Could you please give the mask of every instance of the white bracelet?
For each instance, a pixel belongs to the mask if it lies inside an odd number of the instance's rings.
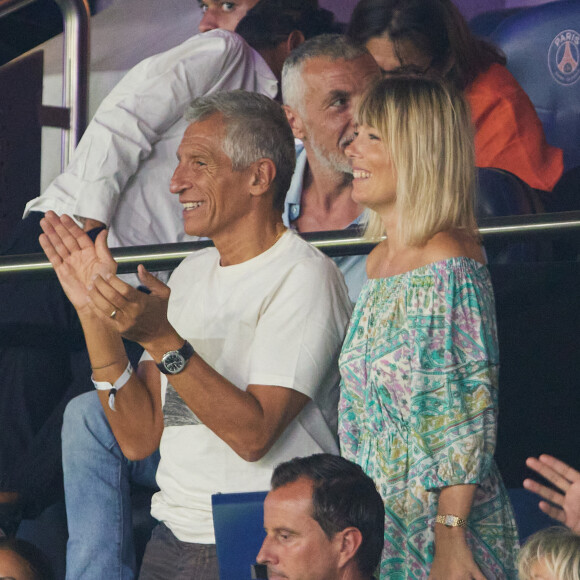
[[[133,372],[133,368],[130,361],[129,361],[126,368],[119,378],[115,382],[114,384],[104,381],[95,381],[92,374],[91,379],[94,385],[97,390],[109,390],[109,396],[108,403],[111,410],[116,411],[114,402],[117,391],[121,389],[129,380]]]

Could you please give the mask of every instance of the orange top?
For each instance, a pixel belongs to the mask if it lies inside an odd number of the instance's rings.
[[[561,149],[548,145],[541,123],[530,99],[512,75],[504,66],[494,63],[488,70],[478,76],[466,89],[466,97],[471,108],[473,122],[475,126],[475,144],[476,166],[481,167],[493,167],[511,172],[535,189],[551,191],[563,172],[563,153]]]

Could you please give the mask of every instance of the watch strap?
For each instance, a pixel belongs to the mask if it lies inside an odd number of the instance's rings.
[[[161,362],[157,364],[158,369],[165,374],[177,374],[172,372],[167,368],[165,364],[165,360],[173,354],[177,354],[183,358],[185,363],[192,357],[195,351],[192,345],[185,339],[183,346],[179,349],[166,352],[162,357]]]

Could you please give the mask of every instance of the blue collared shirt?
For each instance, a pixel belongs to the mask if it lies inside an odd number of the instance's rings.
[[[297,157],[296,166],[289,189],[286,196],[283,217],[284,224],[288,227],[294,227],[290,224],[300,216],[303,185],[304,176],[307,162],[306,152],[302,143],[297,143],[296,148],[296,153]],[[343,275],[349,292],[349,296],[352,302],[356,302],[361,289],[364,283],[367,279],[366,270],[366,255],[359,255],[357,256],[345,256],[333,258]],[[364,213],[361,213],[346,229],[359,226],[362,222]]]

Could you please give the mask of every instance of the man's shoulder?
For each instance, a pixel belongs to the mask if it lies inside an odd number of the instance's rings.
[[[179,45],[178,46],[198,45],[217,46],[227,48],[238,49],[242,47],[250,47],[243,38],[234,32],[221,29],[215,29],[205,32],[196,34],[191,37]]]
[[[215,247],[210,247],[194,251],[186,257],[181,262],[172,273],[168,284],[173,287],[188,283],[193,279],[199,279],[208,270],[216,266],[219,262],[219,255]]]
[[[208,247],[193,251],[187,256],[183,260],[176,269],[175,271],[182,270],[189,270],[194,265],[198,267],[204,264],[214,264],[219,262],[219,254],[217,250],[214,246]]]
[[[290,229],[287,234],[286,243],[281,247],[281,251],[286,255],[289,263],[298,262],[304,260],[310,260],[328,262],[332,263],[332,260],[316,247],[304,239],[299,233],[294,230]]]
[[[326,280],[335,278],[340,279],[342,278],[340,271],[334,261],[313,245],[302,238],[297,232],[290,230],[288,234],[288,241],[282,249],[283,257],[286,271],[297,270],[300,275],[305,277],[305,284],[308,273],[315,279],[324,279]]]
[[[196,34],[191,37],[180,44],[166,51],[156,54],[145,59],[135,66],[134,69],[143,68],[155,68],[159,66],[166,66],[165,63],[170,62],[176,63],[191,58],[196,57],[201,54],[207,56],[208,54],[223,55],[234,55],[238,57],[251,54],[252,50],[246,42],[238,35],[233,32],[219,29],[215,29],[207,32]]]

